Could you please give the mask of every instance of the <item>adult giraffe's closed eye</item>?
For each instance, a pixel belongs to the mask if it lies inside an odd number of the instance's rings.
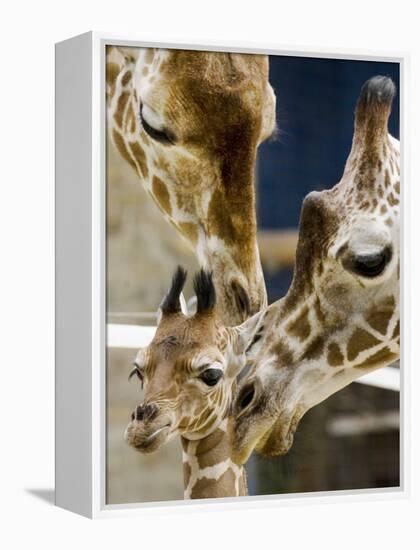
[[[268,61],[267,56],[154,49],[126,49],[124,54],[115,47],[108,50],[107,70],[109,117],[108,128],[110,135],[121,154],[133,167],[164,215],[193,247],[201,266],[212,271],[218,295],[217,309],[225,324],[237,324],[266,305],[266,295],[256,238],[254,171],[258,145],[273,132],[275,124],[275,97],[268,80]]]
[[[307,196],[302,207],[294,277],[287,295],[259,315],[259,332],[249,336],[248,354],[252,366],[238,393],[235,404],[234,455],[237,462],[245,462],[254,448],[267,455],[283,454],[290,448],[298,422],[306,411],[362,375],[399,359],[399,221],[400,165],[399,142],[388,134],[387,124],[396,87],[388,77],[374,77],[363,86],[356,110],[353,144],[341,181],[331,190],[313,193]],[[246,323],[238,329],[246,335]],[[252,333],[256,323],[252,319]]]

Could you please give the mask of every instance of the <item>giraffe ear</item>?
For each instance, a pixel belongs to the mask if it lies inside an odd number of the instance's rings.
[[[262,337],[264,328],[263,320],[265,316],[265,310],[261,310],[243,323],[234,329],[236,333],[235,349],[241,354],[246,353],[247,355],[251,353],[254,346]]]
[[[228,328],[233,332],[233,336],[230,347],[228,349],[227,358],[228,366],[227,375],[231,378],[242,377],[249,366],[251,357],[250,351],[256,342],[260,341],[263,331],[263,321],[265,314],[265,310],[259,312],[237,327]]]

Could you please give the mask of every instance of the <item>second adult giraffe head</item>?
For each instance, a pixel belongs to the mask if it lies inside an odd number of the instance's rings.
[[[363,86],[356,109],[353,144],[341,181],[330,190],[310,193],[304,201],[301,214],[294,277],[287,295],[260,314],[260,325],[257,335],[251,338],[248,350],[251,368],[236,397],[233,454],[237,462],[244,462],[254,448],[266,455],[284,454],[290,448],[298,422],[306,411],[360,376],[399,359],[399,217],[400,165],[399,142],[388,134],[388,121],[396,86],[387,77],[373,77]],[[253,318],[249,321],[253,334],[256,324]],[[243,333],[248,329],[246,322],[241,328]]]
[[[202,267],[212,271],[217,293],[219,314],[226,324],[238,324],[266,305],[266,295],[256,238],[254,171],[258,145],[273,133],[275,125],[275,97],[268,80],[268,61],[267,56],[144,48],[121,51],[113,47],[108,50],[107,67],[107,94],[109,109],[108,127],[110,135],[121,154],[134,168],[165,216],[192,245]]]

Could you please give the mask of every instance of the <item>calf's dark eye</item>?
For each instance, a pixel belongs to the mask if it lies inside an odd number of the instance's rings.
[[[220,369],[213,368],[209,368],[204,371],[199,377],[205,384],[209,386],[213,386],[217,384],[217,383],[220,379],[222,377],[223,373]]]

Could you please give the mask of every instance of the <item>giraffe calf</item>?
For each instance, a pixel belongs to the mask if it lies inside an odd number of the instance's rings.
[[[240,338],[237,331],[225,327],[219,319],[216,307],[216,293],[211,274],[202,270],[195,276],[194,287],[197,298],[197,312],[190,317],[182,312],[180,297],[186,278],[186,272],[179,267],[173,278],[172,285],[160,308],[161,315],[155,336],[150,345],[139,351],[130,376],[137,376],[145,390],[144,400],[136,408],[126,429],[125,437],[130,446],[143,453],[150,453],[157,450],[171,438],[181,436],[183,451],[185,498],[203,498],[229,496],[240,496],[246,494],[246,483],[245,470],[231,459],[231,418],[230,414],[236,377],[242,364],[246,341]]]

